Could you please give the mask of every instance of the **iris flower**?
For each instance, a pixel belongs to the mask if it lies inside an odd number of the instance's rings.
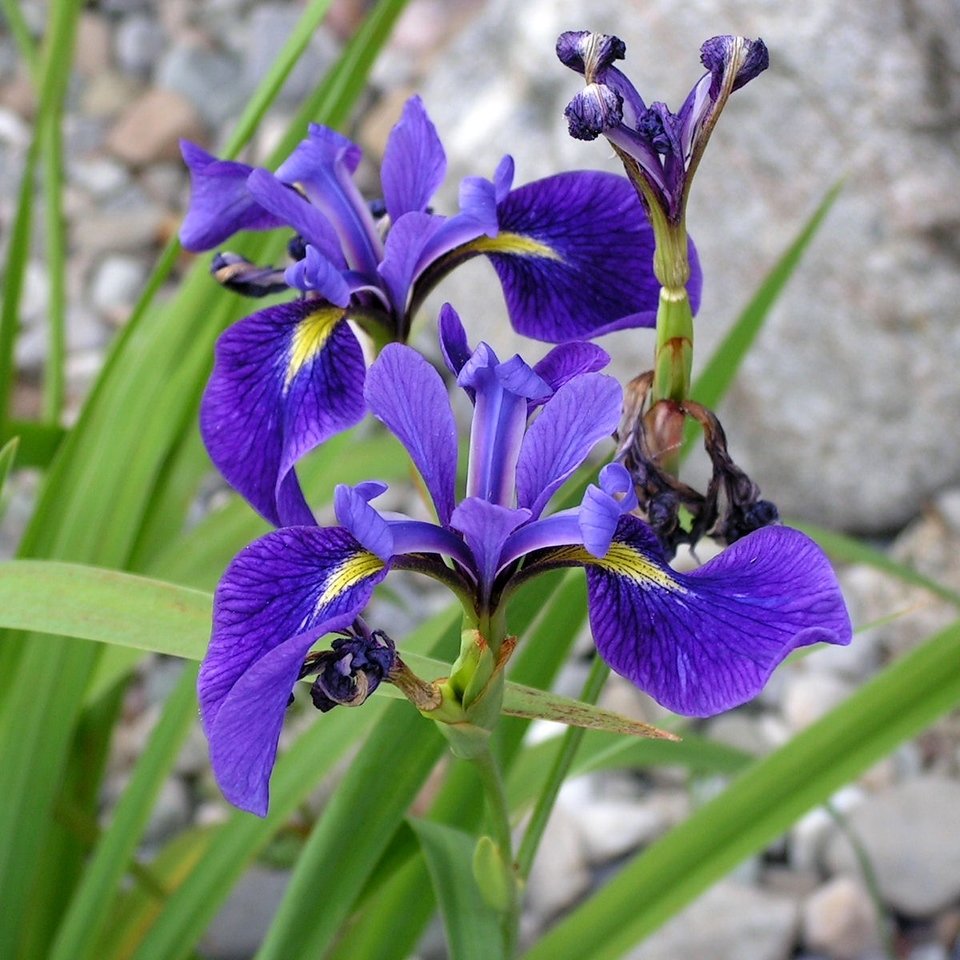
[[[418,97],[409,99],[387,142],[381,170],[383,201],[368,205],[352,179],[361,158],[361,149],[335,131],[316,125],[275,173],[216,158],[186,141],[182,148],[192,179],[191,203],[180,233],[184,247],[196,251],[214,248],[238,230],[291,227],[296,235],[289,248],[295,262],[286,269],[259,268],[235,254],[221,253],[213,261],[214,272],[228,286],[249,294],[291,289],[302,294],[299,300],[262,310],[232,326],[218,341],[215,367],[201,407],[201,430],[211,458],[227,480],[271,523],[308,523],[311,519],[292,468],[307,451],[362,419],[365,361],[351,321],[363,327],[379,343],[407,340],[415,311],[439,280],[461,262],[481,254],[489,257],[501,281],[512,325],[521,333],[550,343],[586,339],[623,327],[654,325],[660,287],[652,273],[653,236],[634,191],[624,179],[601,172],[563,173],[512,190],[513,160],[505,156],[491,180],[468,178],[460,186],[460,213],[450,217],[434,214],[428,204],[445,176],[446,158],[435,129]],[[699,295],[700,275],[696,271],[694,297]]]
[[[659,101],[647,106],[629,79],[612,64],[625,56],[625,44],[617,37],[583,31],[562,33],[557,42],[557,54],[562,63],[584,76],[587,86],[572,99],[565,111],[571,136],[589,141],[603,134],[614,147],[648,204],[662,211],[670,223],[682,221],[690,183],[713,128],[729,95],[766,69],[770,60],[764,42],[733,36],[715,36],[701,46],[701,61],[708,71],[696,82],[677,114]]]
[[[852,631],[837,583],[823,552],[800,531],[772,526],[751,533],[690,574],[672,571],[652,529],[630,513],[636,503],[629,475],[620,463],[606,465],[577,508],[548,512],[553,494],[618,423],[622,399],[619,383],[599,371],[610,358],[587,342],[561,345],[533,368],[517,356],[502,363],[484,342],[471,352],[457,314],[447,306],[441,316],[441,345],[445,360],[474,406],[464,495],[457,494],[457,427],[441,375],[418,353],[400,343],[386,346],[367,374],[365,397],[370,409],[402,442],[422,478],[436,514],[436,523],[381,512],[372,503],[387,487],[375,481],[335,490],[336,526],[294,525],[271,532],[244,549],[229,566],[216,590],[212,639],[200,672],[199,698],[214,771],[225,797],[241,808],[263,815],[283,717],[294,683],[323,661],[323,698],[353,672],[369,687],[390,676],[382,643],[361,656],[355,624],[376,587],[394,569],[416,570],[447,585],[463,603],[466,619],[482,631],[503,613],[505,599],[518,584],[545,570],[575,566],[586,570],[590,624],[599,653],[617,671],[673,711],[696,716],[712,715],[748,700],[759,691],[776,665],[795,648],[818,642],[848,644]],[[354,637],[328,654],[309,654],[322,635],[340,632]]]

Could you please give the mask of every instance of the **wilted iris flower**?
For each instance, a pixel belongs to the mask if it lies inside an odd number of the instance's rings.
[[[612,64],[625,57],[625,44],[617,37],[583,31],[562,33],[557,42],[557,56],[567,66],[584,75],[587,87],[575,96],[565,111],[572,136],[589,141],[603,134],[613,145],[653,213],[661,211],[667,220],[676,224],[682,220],[690,183],[713,128],[729,95],[767,68],[769,60],[764,42],[733,36],[717,36],[706,41],[701,48],[701,60],[707,71],[697,82],[676,114],[660,101],[647,105],[628,78]]]
[[[261,815],[267,810],[269,781],[287,701],[298,679],[320,670],[322,702],[357,702],[370,684],[392,679],[393,653],[357,619],[376,587],[392,569],[415,570],[447,585],[463,603],[466,622],[481,633],[501,630],[506,597],[520,583],[550,568],[577,566],[586,569],[590,624],[600,654],[612,667],[676,713],[712,715],[752,698],[791,650],[814,642],[849,643],[850,623],[832,570],[819,548],[800,531],[771,526],[748,535],[691,574],[673,572],[651,527],[629,513],[636,503],[631,478],[621,464],[609,464],[576,508],[548,513],[548,501],[597,444],[614,432],[621,414],[622,392],[616,380],[599,372],[609,357],[586,342],[561,345],[533,368],[517,356],[503,363],[484,343],[471,352],[458,316],[447,306],[441,316],[441,344],[446,361],[473,405],[466,490],[457,492],[457,428],[442,377],[415,350],[400,344],[387,345],[368,373],[364,395],[371,410],[401,441],[419,472],[436,512],[436,524],[381,512],[371,504],[387,487],[379,482],[336,488],[337,526],[295,525],[269,533],[243,550],[230,565],[216,590],[213,635],[199,678],[201,713],[218,782],[230,802]],[[308,653],[322,635],[348,632],[329,655]]]
[[[214,158],[193,144],[182,145],[192,180],[191,205],[180,231],[184,246],[197,251],[216,247],[238,230],[288,226],[296,232],[289,250],[295,261],[286,269],[257,267],[236,254],[221,253],[213,261],[214,272],[227,286],[244,293],[274,292],[288,287],[301,294],[297,301],[265,309],[233,325],[218,341],[215,367],[201,407],[201,428],[210,456],[228,481],[274,524],[311,522],[292,467],[307,451],[362,418],[365,363],[361,346],[348,320],[365,329],[377,344],[406,340],[414,314],[428,292],[455,266],[481,253],[490,259],[502,284],[511,322],[519,332],[551,343],[587,338],[624,327],[654,325],[659,286],[652,272],[653,236],[633,189],[621,178],[598,172],[563,173],[512,190],[513,161],[506,156],[491,181],[468,177],[460,186],[460,213],[449,217],[433,213],[428,204],[444,178],[447,159],[419,97],[407,103],[387,142],[381,172],[383,200],[367,204],[353,180],[362,151],[335,131],[316,125],[276,173]],[[701,281],[695,267],[694,297]]]

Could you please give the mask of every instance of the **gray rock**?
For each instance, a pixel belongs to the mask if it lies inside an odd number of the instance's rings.
[[[68,172],[70,181],[85,190],[95,199],[102,200],[114,195],[129,184],[129,176],[123,165],[107,157],[96,157],[68,159]]]
[[[189,43],[174,43],[156,65],[155,83],[159,89],[179,94],[191,104],[209,126],[215,127],[236,115],[251,89],[243,81],[242,65],[236,58]]]
[[[76,71],[83,76],[92,76],[108,67],[110,63],[111,45],[111,28],[107,19],[100,14],[86,10],[79,18],[78,22],[73,64]]]
[[[141,290],[148,271],[142,260],[128,255],[112,255],[105,258],[98,266],[92,279],[90,294],[91,302],[101,315],[113,322],[119,322],[130,310]]]
[[[851,819],[851,824],[869,855],[885,902],[906,915],[920,917],[932,915],[960,897],[960,783],[940,777],[922,777],[899,784],[863,802]],[[827,846],[825,858],[831,872],[855,874],[858,869],[854,853],[844,835],[837,831]]]
[[[30,128],[13,109],[0,108],[0,143],[22,150],[27,147],[31,139]]]
[[[583,839],[585,855],[589,863],[599,865],[622,856],[651,841],[664,832],[668,826],[665,812],[653,806],[624,800],[601,800],[593,801],[583,808],[580,814],[579,828]]]
[[[289,872],[269,870],[255,865],[239,881],[209,927],[202,941],[203,955],[211,960],[243,960],[254,955],[260,946],[286,889],[290,876]]]
[[[554,808],[529,876],[529,882],[526,889],[526,907],[535,918],[543,924],[574,903],[589,888],[591,877],[587,864],[585,847],[580,831],[579,816],[567,809],[564,804],[558,803]]]
[[[677,960],[681,958],[696,958],[700,960],[785,960],[790,954],[798,923],[798,908],[792,900],[769,894],[762,890],[727,880],[718,884],[671,920],[636,949],[625,956],[627,960]]]
[[[489,174],[502,152],[517,158],[518,183],[575,166],[618,170],[607,145],[573,142],[565,131],[561,110],[582,81],[557,63],[552,49],[559,31],[586,27],[618,33],[628,44],[626,68],[648,101],[662,99],[676,107],[699,74],[698,46],[710,34],[735,29],[765,39],[771,50],[771,70],[736,95],[719,124],[694,186],[689,219],[708,276],[697,331],[701,364],[832,182],[845,172],[846,188],[747,360],[723,413],[734,451],[784,513],[861,530],[886,530],[903,524],[932,492],[960,479],[960,445],[944,443],[943,424],[960,420],[960,381],[955,375],[960,336],[954,313],[960,286],[951,239],[960,213],[960,197],[954,189],[960,169],[956,140],[957,87],[948,81],[960,62],[956,7],[948,0],[925,0],[906,6],[895,0],[860,7],[837,0],[814,0],[800,17],[790,5],[712,2],[683,6],[660,0],[638,6],[599,0],[586,11],[578,0],[535,0],[521,5],[502,0],[490,4],[441,58],[426,85],[424,95],[450,154],[452,181],[466,174]],[[461,305],[475,334],[503,309],[485,264],[445,281],[444,296]],[[621,376],[649,367],[653,341],[647,333],[609,337]]]
[[[120,67],[126,72],[144,76],[151,73],[161,56],[167,44],[167,38],[163,27],[153,17],[146,14],[135,14],[120,21],[114,35],[114,46],[116,59]]]
[[[154,205],[145,204],[138,209],[101,210],[77,221],[73,226],[72,235],[74,243],[86,254],[95,256],[106,251],[122,251],[139,250],[153,246],[161,236],[166,215],[162,209]]]
[[[799,731],[810,725],[844,701],[850,694],[853,688],[849,683],[831,674],[798,669],[790,672],[783,699],[783,715],[789,727],[795,731]]]
[[[792,868],[802,871],[810,871],[819,869],[823,856],[823,852],[835,829],[835,821],[825,808],[818,807],[801,817],[790,830],[788,841],[789,859]],[[865,801],[865,792],[858,786],[848,786],[840,790],[830,798],[831,805],[842,813],[848,815]]]
[[[259,4],[252,10],[244,31],[245,53],[243,60],[244,79],[249,89],[253,89],[264,77],[301,16],[301,11],[289,4],[273,3]],[[315,34],[286,81],[279,96],[280,103],[297,104],[313,90],[318,81],[332,64],[338,52],[337,40],[322,26]]]
[[[158,846],[185,827],[190,822],[191,806],[189,793],[183,781],[175,777],[165,781],[160,791],[143,839],[146,846]]]
[[[825,953],[835,960],[856,960],[869,950],[880,947],[876,911],[868,893],[860,881],[848,876],[840,876],[828,882],[807,899],[802,910],[802,936],[807,948]]]
[[[179,142],[180,138],[197,139],[204,135],[200,115],[188,99],[173,90],[150,89],[128,106],[110,131],[107,147],[116,156],[132,166],[143,166],[151,162],[176,159],[179,155]]]

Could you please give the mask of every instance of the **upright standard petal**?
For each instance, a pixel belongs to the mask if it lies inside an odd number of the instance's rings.
[[[280,226],[285,222],[260,205],[245,184],[254,168],[246,164],[218,159],[191,142],[182,140],[181,151],[190,174],[191,186],[190,204],[180,229],[180,240],[187,250],[198,252],[211,249],[239,230],[265,230]]]
[[[333,226],[324,215],[288,185],[266,170],[254,170],[247,180],[247,188],[261,206],[268,210],[282,222],[291,226],[309,244],[315,247],[324,258],[340,268],[346,266],[338,235]]]
[[[401,344],[388,344],[368,372],[364,396],[372,411],[397,437],[407,450],[421,475],[432,499],[441,523],[446,526],[454,509],[457,455],[457,431],[447,391],[437,371],[417,352]]]
[[[309,649],[322,634],[346,629],[368,601],[375,585],[386,575],[387,566],[341,528],[292,527],[270,533],[241,551],[226,571],[215,593],[212,638],[198,676],[198,694],[203,725],[209,741],[213,769],[225,798],[242,809],[264,816],[268,806],[268,785],[287,702]]]
[[[376,275],[376,266],[382,256],[382,246],[370,211],[352,178],[361,157],[360,148],[334,130],[311,123],[308,138],[302,141],[287,160],[278,169],[276,175],[284,183],[296,185],[313,205],[321,211],[336,231],[350,267],[371,277]]]
[[[611,376],[588,372],[563,385],[548,402],[527,430],[522,443],[516,469],[517,502],[519,506],[530,509],[534,517],[539,517],[550,498],[585,459],[596,444],[613,433],[621,417],[622,391],[618,382]]]
[[[400,119],[390,133],[384,152],[381,170],[381,180],[385,205],[392,221],[409,212],[423,212],[444,178],[446,171],[446,157],[436,130],[427,113],[420,97],[415,95],[406,102]]]
[[[501,233],[493,239],[480,238],[467,246],[489,255],[503,286],[511,322],[520,333],[549,342],[588,339],[620,328],[655,325],[660,286],[653,273],[654,235],[634,189],[626,179],[597,171],[560,174],[513,190],[498,207]],[[696,256],[692,256],[690,293],[694,309],[698,306],[701,279]]]
[[[804,533],[785,527],[769,527],[753,532],[692,573],[682,574],[671,571],[651,530],[635,517],[623,516],[608,552],[600,559],[573,548],[565,552],[571,559],[578,551],[587,574],[591,628],[600,654],[612,668],[676,713],[707,717],[746,702],[761,690],[776,666],[796,648],[819,642],[845,645],[851,641],[851,626],[836,578],[823,552]]]
[[[315,299],[271,307],[244,319],[226,330],[218,340],[215,365],[201,404],[201,432],[211,458],[224,477],[267,519],[275,525],[313,522],[297,492],[288,488],[296,482],[292,467],[307,451],[359,421],[364,414],[363,387],[365,367],[361,348],[339,308]]]

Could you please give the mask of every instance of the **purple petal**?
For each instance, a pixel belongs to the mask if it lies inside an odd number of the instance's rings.
[[[619,384],[614,378],[598,373],[589,373],[581,376],[565,384],[547,403],[527,431],[521,446],[516,473],[518,506],[530,509],[534,517],[538,517],[553,494],[585,459],[596,443],[612,434],[621,418],[622,392]]]
[[[378,269],[388,291],[395,315],[404,318],[409,308],[413,284],[421,267],[423,251],[444,225],[444,217],[418,212],[412,212],[404,215],[392,225],[385,242],[384,258]]]
[[[302,510],[291,516],[280,509],[281,502],[290,503],[290,491],[283,487],[295,481],[291,470],[298,459],[326,439],[358,422],[364,414],[363,394],[364,362],[361,349],[341,310],[314,299],[271,307],[245,318],[225,331],[218,340],[215,365],[201,404],[201,432],[213,462],[227,480],[268,520],[277,525],[304,517]]]
[[[509,155],[505,155],[499,163],[495,171],[493,179],[496,200],[498,204],[505,200],[511,190],[513,182],[515,170],[515,166],[513,158]]]
[[[180,241],[187,250],[198,252],[211,249],[239,230],[266,230],[281,226],[286,222],[262,207],[247,188],[246,181],[255,168],[245,164],[218,159],[191,142],[182,139],[181,151],[190,174],[191,184],[190,204],[180,229]]]
[[[474,392],[474,413],[471,430],[467,485],[467,495],[505,506],[513,506],[516,465],[526,427],[528,400],[542,398],[550,394],[550,389],[518,355],[501,364],[492,349],[486,343],[481,343],[460,371],[458,382],[465,390]]]
[[[567,31],[560,35],[556,43],[556,54],[563,64],[579,73],[584,74],[588,68],[593,72],[605,69],[616,60],[624,59],[625,53],[625,43],[616,36],[593,33],[586,31]]]
[[[352,487],[338,483],[334,493],[334,502],[335,514],[339,523],[367,550],[387,563],[394,554],[394,540],[388,522],[367,502],[386,491],[386,484],[368,482]]]
[[[590,83],[574,96],[564,110],[570,136],[581,141],[592,141],[607,131],[621,126],[623,119],[623,97],[604,83]]]
[[[522,334],[551,342],[585,339],[625,327],[654,325],[659,301],[659,285],[652,271],[654,244],[653,232],[631,184],[624,178],[597,172],[559,174],[514,190],[499,207],[501,234],[484,245],[502,282],[512,323]],[[695,255],[692,262],[691,299],[695,309],[699,302],[700,273]]]
[[[556,346],[534,366],[534,370],[551,388],[555,392],[563,385],[576,377],[586,373],[596,372],[605,368],[610,363],[610,356],[601,348],[591,343],[573,341]]]
[[[397,437],[407,450],[421,475],[431,496],[441,523],[448,524],[454,506],[457,454],[457,431],[447,392],[437,371],[417,352],[401,344],[388,344],[371,367],[367,377],[365,396],[371,410]]]
[[[461,532],[474,557],[484,599],[488,599],[490,590],[499,567],[502,550],[510,534],[531,517],[528,510],[510,508],[475,497],[468,497],[458,504],[449,525]]]
[[[423,212],[444,178],[446,171],[446,158],[435,128],[427,114],[420,97],[414,96],[405,103],[401,118],[391,131],[385,149],[381,169],[381,179],[385,204],[391,219],[394,223],[403,215],[411,211]]]
[[[441,307],[438,323],[441,352],[447,367],[455,377],[459,376],[461,370],[469,360],[472,353],[470,349],[465,329],[456,310],[448,302]]]
[[[603,558],[586,560],[591,626],[599,652],[612,668],[676,713],[708,717],[749,700],[760,691],[776,666],[793,650],[819,641],[845,645],[851,640],[851,624],[834,574],[823,552],[804,534],[786,527],[768,527],[748,535],[691,574],[678,574],[669,569],[654,535],[642,521],[624,515],[610,550]]]
[[[247,188],[260,204],[283,222],[288,224],[302,236],[307,243],[313,245],[323,257],[339,267],[346,266],[337,233],[324,215],[288,185],[266,170],[253,170],[247,181]]]
[[[578,515],[578,523],[584,547],[594,556],[600,558],[606,555],[617,529],[621,515],[636,509],[638,501],[632,478],[624,466],[617,462],[608,464],[599,473],[600,486],[590,484],[585,492]]]
[[[334,228],[350,267],[375,277],[376,266],[382,256],[382,245],[369,209],[352,178],[362,151],[343,136],[328,128],[311,123],[308,138],[300,143],[293,153],[277,170],[277,177],[285,183],[297,185],[305,194],[310,203],[322,213]]]
[[[712,78],[710,94],[711,99],[717,99],[726,72],[730,69],[737,70],[730,91],[736,91],[769,67],[769,55],[766,46],[762,40],[750,40],[745,38],[732,36],[716,36],[705,41],[701,48],[701,61],[710,73]]]
[[[460,183],[459,198],[459,205],[461,213],[471,218],[487,236],[495,236],[499,229],[498,215],[497,211],[498,201],[494,184],[483,177],[467,177]]]
[[[307,245],[305,257],[286,269],[283,277],[290,286],[300,290],[315,292],[320,298],[338,306],[345,308],[349,305],[351,294],[350,286],[344,278],[342,271],[338,269],[312,245]]]
[[[290,527],[269,534],[242,550],[226,571],[215,593],[211,642],[200,669],[198,691],[202,722],[210,744],[212,767],[222,791],[230,802],[263,817],[268,809],[268,780],[273,767],[287,701],[308,650],[321,635],[347,627],[367,603],[375,585],[385,576],[387,569],[382,560],[363,550],[350,534],[340,528]]]

